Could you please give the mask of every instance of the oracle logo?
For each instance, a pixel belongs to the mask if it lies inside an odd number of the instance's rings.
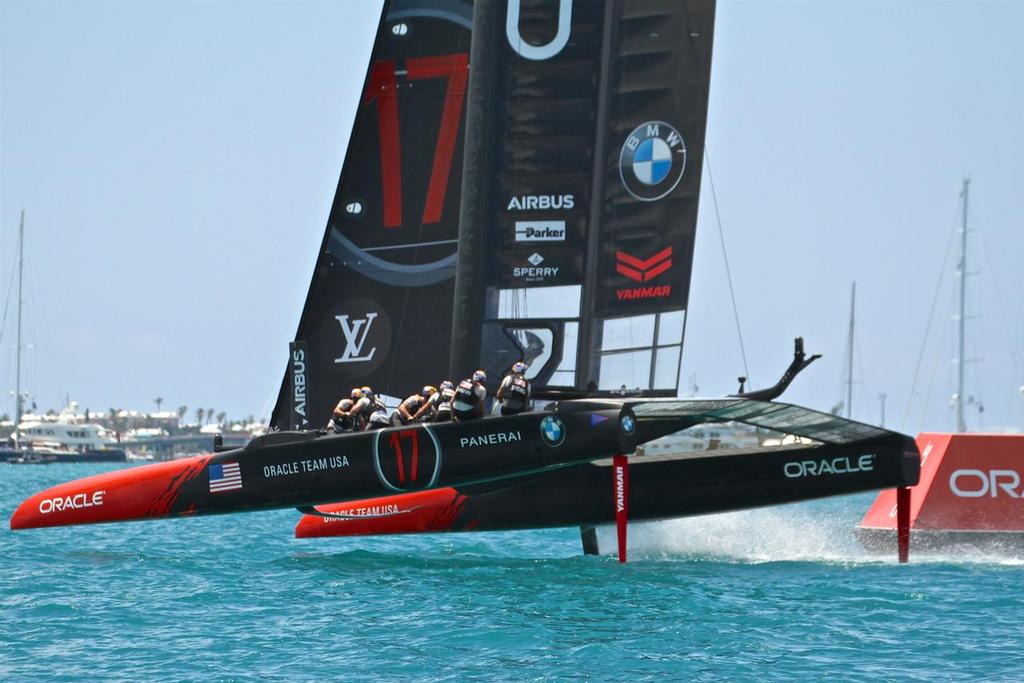
[[[987,496],[994,498],[1004,495],[1011,498],[1021,498],[1024,493],[1021,489],[1021,476],[1017,471],[997,469],[985,471],[977,469],[958,469],[951,474],[949,480],[949,488],[955,496],[965,498],[979,498]]]
[[[104,489],[90,493],[92,494],[80,493],[74,495],[42,500],[39,505],[39,509],[40,513],[45,514],[62,511],[83,509],[91,507],[103,506]]]

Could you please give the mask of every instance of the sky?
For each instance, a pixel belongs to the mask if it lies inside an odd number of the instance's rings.
[[[6,295],[14,267],[19,213],[26,210],[25,386],[41,409],[61,407],[65,394],[89,409],[171,407],[212,408],[233,418],[269,416],[308,286],[341,166],[380,10],[378,0],[326,2],[66,2],[0,0],[0,295]],[[851,282],[858,283],[853,417],[878,424],[885,393],[885,425],[911,433],[953,428],[955,261],[961,183],[970,176],[969,307],[968,424],[975,428],[1024,428],[1024,208],[1018,198],[1024,167],[1024,48],[1019,39],[1024,3],[781,3],[720,0],[716,19],[707,142],[750,375],[756,387],[772,384],[791,358],[793,336],[804,335],[808,351],[825,355],[796,381],[784,399],[827,411],[842,397]],[[693,378],[702,396],[735,392],[737,375],[744,374],[709,177],[705,168],[681,385],[685,395]],[[4,319],[0,412],[13,413],[13,310]]]

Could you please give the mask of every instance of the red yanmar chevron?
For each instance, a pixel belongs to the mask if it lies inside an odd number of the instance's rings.
[[[617,262],[616,269],[618,273],[638,282],[648,282],[672,267],[672,247],[670,246],[644,261],[619,250],[616,255]]]

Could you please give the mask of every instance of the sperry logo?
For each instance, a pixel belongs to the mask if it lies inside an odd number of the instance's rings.
[[[617,252],[616,259],[616,272],[638,282],[649,281],[671,268],[672,247],[668,247],[647,259],[643,260],[621,251]]]
[[[335,316],[341,327],[345,342],[345,349],[339,358],[334,359],[334,363],[345,363],[366,362],[372,360],[376,351],[376,347],[371,348],[364,354],[363,349],[371,327],[378,314],[369,312],[364,318],[350,320],[350,315],[339,315]]]

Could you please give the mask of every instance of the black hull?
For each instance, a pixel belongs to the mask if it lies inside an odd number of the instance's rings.
[[[697,452],[685,454],[632,457],[629,464],[629,519],[635,521],[658,520],[761,507],[913,484],[917,481],[917,453],[906,440],[887,438],[842,446],[790,446]],[[438,532],[486,531],[600,525],[616,521],[611,459],[603,459],[555,471],[504,482],[447,488],[421,496],[393,496],[320,507],[319,512],[353,516],[347,519],[306,515],[295,530],[300,537]],[[793,463],[819,463],[825,461],[835,464],[840,472],[811,475]],[[390,514],[365,517],[367,511],[386,511]],[[856,467],[863,457],[865,467]]]

